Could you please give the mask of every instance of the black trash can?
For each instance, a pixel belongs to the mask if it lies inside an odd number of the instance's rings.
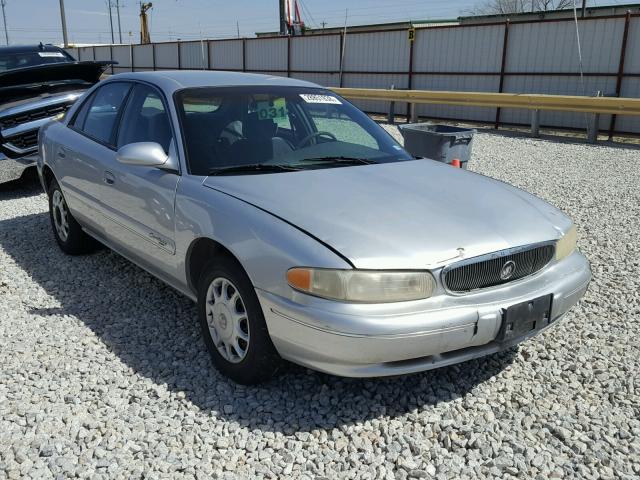
[[[451,164],[453,160],[459,160],[462,168],[466,168],[471,156],[473,137],[476,130],[439,124],[420,123],[400,125],[399,127],[405,141],[405,149],[411,154],[418,157],[423,157]]]

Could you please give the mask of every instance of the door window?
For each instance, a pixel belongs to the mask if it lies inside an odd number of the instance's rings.
[[[130,84],[122,82],[113,82],[99,88],[90,100],[91,103],[85,118],[83,114],[84,105],[77,117],[74,126],[88,135],[99,141],[109,145],[113,145],[114,129],[115,125],[124,100],[130,88]],[[79,124],[78,120],[82,120],[82,124]]]
[[[160,144],[167,154],[172,138],[172,132],[169,117],[159,93],[151,87],[139,84],[135,86],[125,108],[119,130],[117,147],[137,142],[154,142]]]

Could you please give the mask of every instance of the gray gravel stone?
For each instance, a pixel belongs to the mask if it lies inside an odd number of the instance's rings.
[[[257,388],[238,387],[214,371],[199,334],[194,304],[107,249],[90,256],[67,257],[58,250],[50,232],[46,200],[33,180],[0,188],[0,478],[184,479],[305,478],[403,479],[408,478],[639,478],[640,467],[640,261],[640,149],[532,139],[479,132],[470,169],[516,185],[555,204],[576,220],[580,248],[591,260],[594,279],[584,300],[555,328],[511,351],[431,372],[398,378],[361,380],[336,378],[293,366],[273,383]]]

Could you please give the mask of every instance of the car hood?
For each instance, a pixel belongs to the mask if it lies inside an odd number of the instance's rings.
[[[535,196],[496,180],[430,160],[417,160],[404,162],[270,174],[217,177],[206,177],[204,186],[218,190],[261,208],[307,232],[339,252],[358,269],[412,269],[433,268],[459,259],[472,257],[508,248],[557,239],[570,226],[570,220],[558,210]]]
[[[81,84],[85,89],[99,81],[102,73],[115,62],[107,61],[85,61],[81,62],[67,62],[44,64],[0,72],[0,92],[1,104],[36,96],[45,92],[55,92],[78,88]]]

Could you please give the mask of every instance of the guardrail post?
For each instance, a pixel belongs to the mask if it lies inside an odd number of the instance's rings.
[[[600,115],[598,114],[592,114],[590,116],[587,128],[587,137],[588,143],[594,144],[597,143],[598,131],[598,127]]]
[[[531,113],[531,136],[535,138],[539,138],[540,136],[540,110],[536,109],[534,109]]]
[[[410,119],[411,123],[417,123],[418,121],[418,117],[417,104],[413,103],[409,103],[410,115]]]
[[[395,119],[395,101],[390,101],[389,106],[388,119],[388,123],[392,125],[394,125]],[[390,91],[395,89],[395,85],[393,83],[390,87]]]
[[[599,130],[599,125],[600,113],[594,113],[589,116],[587,123],[587,142],[593,144],[597,143],[597,139]],[[599,91],[595,93],[595,97],[601,97],[603,92]]]

